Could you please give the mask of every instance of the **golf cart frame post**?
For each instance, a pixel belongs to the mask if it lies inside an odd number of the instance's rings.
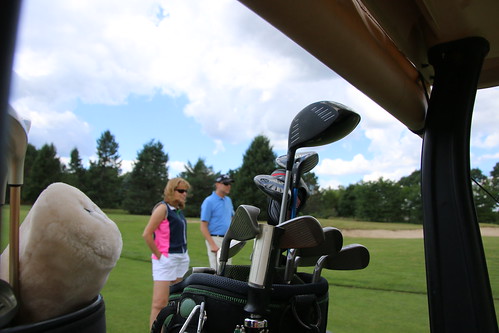
[[[471,187],[469,148],[471,122],[478,81],[484,58],[490,47],[485,39],[476,37],[464,39],[435,46],[429,50],[429,59],[435,70],[435,77],[427,113],[423,142],[422,159],[422,193],[424,213],[424,237],[430,322],[431,332],[497,332],[497,322],[482,242]]]

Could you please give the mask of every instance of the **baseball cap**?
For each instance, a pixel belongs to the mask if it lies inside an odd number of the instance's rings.
[[[235,181],[228,176],[229,175],[224,174],[216,178],[215,182],[220,183],[232,183]]]

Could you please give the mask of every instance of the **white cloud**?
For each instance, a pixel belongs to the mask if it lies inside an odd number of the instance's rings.
[[[132,171],[135,163],[137,161],[133,160],[122,160],[121,163],[121,170],[122,174],[124,174]]]
[[[499,148],[499,133],[497,130],[499,122],[499,87],[484,89],[478,91],[473,115],[472,138],[471,144],[476,147],[490,149],[495,148],[495,149]]]
[[[357,176],[359,180],[370,181],[376,180],[381,177],[396,181],[420,168],[420,160],[422,140],[363,94],[356,89],[350,86],[347,90],[349,106],[359,113],[362,118],[359,125],[360,131],[356,130],[350,135],[365,136],[368,140],[369,144],[367,148],[370,157],[358,153],[350,160],[325,158],[320,165],[313,170],[321,177],[329,180],[324,183],[331,185],[331,176]],[[359,145],[357,144],[350,149],[359,149]]]
[[[118,105],[126,103],[130,96],[152,96],[157,93],[185,97],[189,100],[184,113],[199,123],[202,131],[215,143],[214,154],[225,153],[227,145],[248,142],[258,134],[267,135],[276,150],[286,150],[289,125],[294,116],[308,104],[321,100],[333,100],[349,106],[363,116],[359,127],[342,142],[351,153],[349,158],[324,159],[315,172],[326,182],[336,182],[328,178],[343,175],[357,175],[365,180],[380,177],[395,179],[405,175],[420,167],[421,140],[393,117],[309,54],[237,1],[131,0],[126,1],[28,0],[24,2],[16,56],[12,103],[21,114],[32,118],[31,142],[38,144],[53,142],[61,156],[68,156],[71,149],[77,146],[81,155],[89,156],[94,152],[95,140],[92,136],[92,125],[73,112],[77,106],[95,104]],[[495,159],[499,144],[499,136],[496,129],[499,122],[499,88],[478,91],[473,123],[472,146],[484,150],[474,155],[475,161]],[[183,162],[170,162],[171,173],[183,171]]]
[[[341,175],[358,174],[364,173],[369,171],[372,167],[371,162],[365,159],[364,155],[358,154],[350,161],[346,161],[341,159],[324,159],[319,166],[314,169],[314,172],[320,175],[330,175],[337,176]]]
[[[31,126],[28,137],[29,143],[38,148],[47,143],[51,143],[55,145],[59,156],[68,156],[73,148],[78,148],[80,155],[88,156],[94,151],[94,140],[91,136],[89,124],[75,116],[71,111],[56,112],[42,109],[34,110],[24,105],[22,101],[19,103],[14,103],[13,107],[21,112],[18,112],[31,121]]]
[[[217,139],[213,141],[216,143],[216,147],[213,153],[216,155],[220,153],[225,151],[225,148],[222,140]]]
[[[186,163],[185,163],[181,161],[170,161],[167,163],[168,167],[169,177],[171,178],[179,174],[180,173],[185,171],[185,169]]]

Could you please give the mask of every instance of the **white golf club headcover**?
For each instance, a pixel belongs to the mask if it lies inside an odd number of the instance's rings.
[[[122,244],[121,234],[117,226],[82,192],[76,188],[63,183],[53,183],[41,193],[20,227],[20,290],[21,306],[17,318],[17,323],[28,323],[37,322],[75,311],[91,303],[98,295],[121,254]],[[2,264],[4,266],[8,256],[3,253]],[[2,267],[2,276],[7,272]]]

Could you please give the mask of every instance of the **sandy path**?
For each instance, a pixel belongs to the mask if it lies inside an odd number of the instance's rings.
[[[383,229],[375,230],[346,229],[343,229],[342,232],[343,236],[348,237],[380,238],[397,238],[401,239],[416,238],[423,238],[423,233],[422,229],[410,230],[381,230]],[[489,227],[482,227],[481,230],[481,235],[491,237],[499,237],[499,228]]]

